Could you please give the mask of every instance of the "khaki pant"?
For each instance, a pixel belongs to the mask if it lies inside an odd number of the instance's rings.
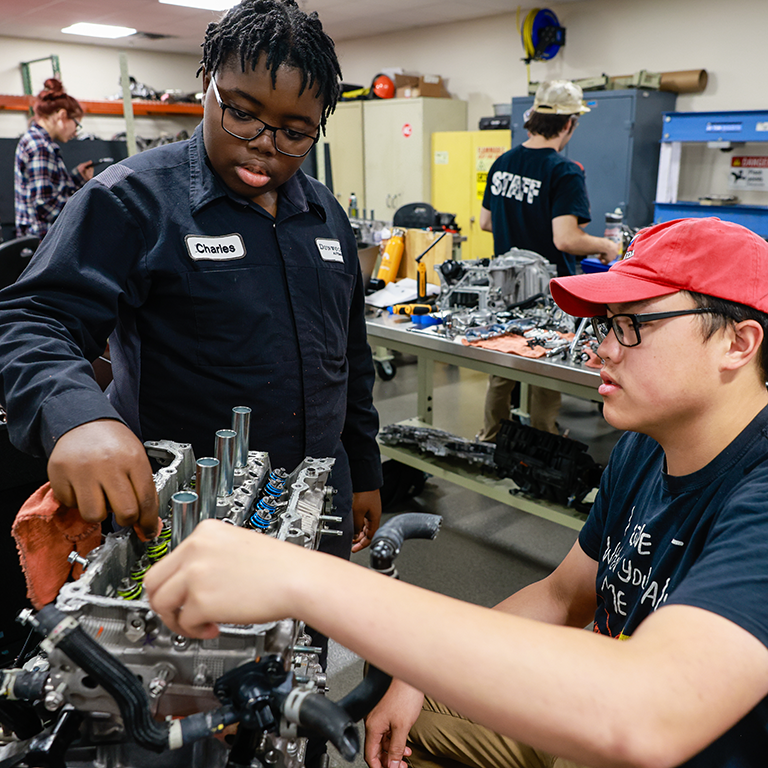
[[[492,375],[489,377],[484,410],[484,426],[482,432],[478,435],[478,439],[484,441],[494,441],[499,430],[501,419],[510,419],[511,395],[518,382]],[[561,406],[561,393],[539,387],[530,386],[530,415],[532,427],[541,430],[554,434],[560,434],[555,423]]]
[[[414,752],[406,761],[412,768],[464,768],[468,766],[475,768],[583,768],[574,762],[547,754],[504,737],[463,717],[454,711],[426,697],[421,714],[410,732],[408,744]]]

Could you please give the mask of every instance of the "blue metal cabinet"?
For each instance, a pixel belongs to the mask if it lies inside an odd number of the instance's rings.
[[[584,166],[593,220],[585,230],[594,236],[602,236],[605,228],[605,214],[620,206],[625,214],[625,222],[634,228],[649,225],[653,218],[663,112],[674,108],[677,94],[650,90],[629,89],[625,90],[586,92],[585,100],[591,111],[581,116],[575,132],[562,154]],[[513,147],[528,139],[524,126],[524,114],[533,104],[533,96],[512,98],[511,125]]]

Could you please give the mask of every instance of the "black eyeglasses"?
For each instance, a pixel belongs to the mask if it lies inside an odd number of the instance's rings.
[[[77,120],[73,118],[71,118],[75,124],[76,126],[76,133],[81,131],[82,127],[81,123]]]
[[[236,138],[246,141],[253,141],[267,129],[272,132],[274,146],[277,152],[292,157],[305,157],[319,139],[320,128],[315,137],[289,129],[273,127],[251,114],[226,104],[221,99],[214,77],[212,75],[211,80],[216,100],[222,111],[222,120],[221,125],[224,131]]]
[[[592,325],[598,342],[602,343],[612,329],[618,342],[625,347],[633,347],[641,344],[640,325],[653,321],[689,315],[710,313],[717,314],[715,310],[708,308],[696,308],[694,309],[642,314],[618,314],[611,316],[598,316],[591,319]]]

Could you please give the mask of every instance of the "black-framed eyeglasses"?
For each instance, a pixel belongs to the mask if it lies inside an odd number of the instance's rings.
[[[696,308],[692,309],[642,314],[618,314],[611,316],[597,316],[590,319],[598,342],[602,343],[612,329],[620,345],[627,347],[635,347],[641,343],[640,329],[641,325],[658,320],[697,314],[718,314],[715,310],[708,308]]]
[[[82,126],[80,122],[77,120],[73,118],[72,119],[76,126],[76,133],[81,131],[82,130]]]
[[[273,144],[277,152],[292,157],[305,157],[320,138],[320,128],[314,137],[291,129],[279,128],[267,124],[262,120],[249,113],[224,103],[221,98],[214,77],[210,76],[216,100],[222,111],[222,120],[221,125],[224,131],[236,138],[246,141],[253,141],[266,130],[272,131]]]

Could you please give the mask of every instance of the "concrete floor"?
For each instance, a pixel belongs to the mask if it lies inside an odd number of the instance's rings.
[[[430,477],[423,492],[413,500],[385,513],[384,522],[398,512],[414,511],[434,513],[443,516],[442,528],[435,541],[408,541],[396,563],[401,578],[408,582],[480,605],[491,606],[526,585],[545,576],[560,562],[577,538],[577,532],[494,501],[440,479]],[[473,438],[482,424],[483,403],[487,377],[477,372],[436,363],[434,375],[434,425],[466,438]],[[619,434],[603,420],[595,403],[564,396],[559,422],[572,438],[588,444],[591,457],[604,465]],[[411,358],[396,358],[397,373],[391,381],[376,380],[374,399],[384,425],[414,416],[416,411],[416,368]],[[332,642],[329,657],[330,698],[338,700],[361,679],[363,661],[346,649]],[[335,768],[349,765],[330,747],[331,765]],[[368,553],[363,551],[352,559],[367,566]],[[365,765],[361,755],[351,765],[357,768]]]

